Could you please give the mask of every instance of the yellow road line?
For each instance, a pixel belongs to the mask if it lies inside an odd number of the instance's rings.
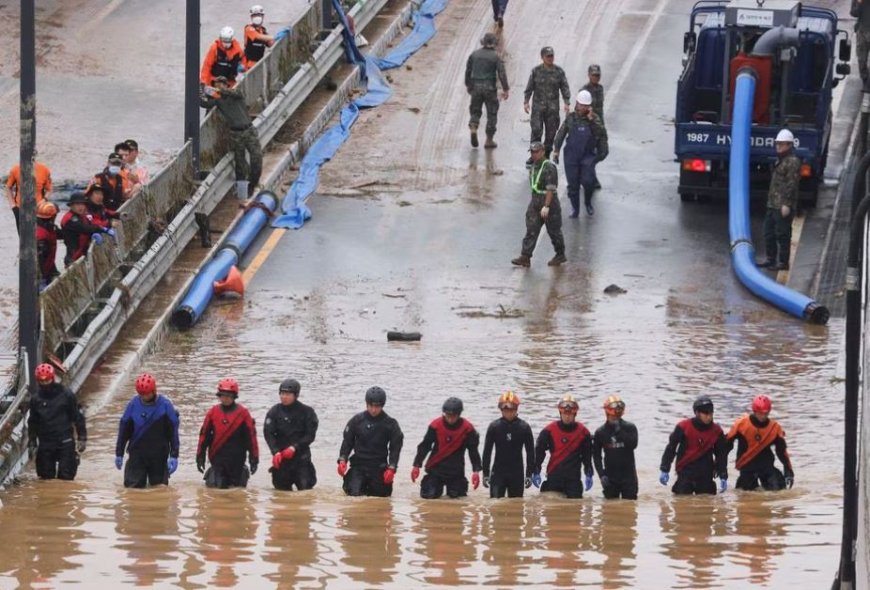
[[[247,285],[272,252],[287,230],[285,229],[274,229],[262,248],[255,257],[251,263],[245,270],[243,274],[243,282]]]

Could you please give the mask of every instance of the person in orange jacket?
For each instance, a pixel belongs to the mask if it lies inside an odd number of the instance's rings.
[[[730,449],[736,441],[738,447],[735,467],[741,472],[735,487],[745,490],[756,490],[759,486],[759,481],[764,490],[774,491],[791,488],[794,482],[794,474],[787,448],[784,431],[777,421],[769,418],[772,402],[767,395],[759,395],[753,400],[751,408],[752,412],[737,419],[726,436]],[[772,447],[783,466],[783,472],[774,467],[774,453]]]
[[[15,164],[10,170],[6,183],[6,196],[15,218],[16,228],[19,228],[19,210],[20,204],[21,182],[20,164]],[[50,169],[43,163],[38,161],[34,161],[33,168],[35,183],[35,190],[36,204],[39,205],[53,189]],[[34,157],[36,157],[36,151],[34,151]]]
[[[200,83],[204,86],[213,86],[213,79],[220,76],[226,77],[229,88],[235,87],[237,75],[245,71],[244,54],[240,44],[234,39],[234,31],[230,26],[226,26],[221,29],[219,36],[210,47],[205,57],[201,70]]]
[[[274,42],[274,37],[267,34],[267,29],[263,26],[264,16],[264,8],[260,5],[255,5],[250,8],[251,23],[245,26],[244,31],[245,41],[244,54],[245,66],[247,70],[251,69],[263,56],[267,47],[271,47]]]
[[[98,185],[102,187],[104,198],[103,204],[109,209],[116,211],[132,196],[132,189],[122,156],[114,151],[107,157],[107,166],[93,177],[86,190],[86,194],[92,192],[93,188]]]

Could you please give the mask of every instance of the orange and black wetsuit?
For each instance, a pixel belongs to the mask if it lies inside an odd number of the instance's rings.
[[[750,490],[758,489],[759,483],[766,490],[780,490],[786,488],[786,478],[793,480],[794,476],[783,429],[776,420],[768,419],[762,422],[753,415],[746,415],[736,420],[726,437],[731,449],[736,439],[737,445],[737,454],[735,467],[741,472],[736,484],[739,489]],[[772,447],[783,466],[783,473],[774,466],[774,454],[770,448]]]
[[[727,480],[727,457],[729,448],[721,427],[716,423],[704,424],[698,417],[679,421],[670,438],[662,457],[660,470],[669,473],[672,462],[676,456],[677,480],[672,488],[673,494],[716,494],[716,486],[713,480],[714,475]]]
[[[244,57],[245,61],[246,69],[252,68],[263,56],[267,47],[272,47],[273,41],[268,38],[267,29],[261,25],[255,25],[251,23],[246,25],[244,29],[245,37]]]
[[[201,69],[200,83],[213,87],[213,81],[216,76],[226,76],[230,88],[235,87],[239,66],[243,64],[244,54],[242,48],[234,38],[229,49],[225,49],[218,38],[209,48]]]

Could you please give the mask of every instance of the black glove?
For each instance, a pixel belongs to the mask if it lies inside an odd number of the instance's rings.
[[[790,471],[786,471],[784,475],[785,475],[785,482],[786,488],[790,489],[793,487],[794,483],[794,473]]]
[[[203,456],[197,456],[196,460],[196,464],[197,468],[200,473],[204,473],[205,469],[205,457]]]
[[[249,464],[250,466],[250,474],[253,475],[256,473],[258,466],[258,461],[256,460],[251,460]]]
[[[86,450],[87,446],[87,441],[84,439],[78,439],[76,449],[78,453],[82,453]]]

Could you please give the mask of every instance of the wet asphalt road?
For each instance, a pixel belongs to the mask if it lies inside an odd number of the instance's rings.
[[[115,424],[127,397],[90,390],[92,440],[75,485],[42,485],[30,479],[5,495],[0,528],[43,550],[40,558],[17,552],[0,559],[0,580],[5,584],[64,583],[89,575],[121,585],[243,587],[265,581],[281,587],[376,587],[441,586],[653,588],[818,587],[832,580],[839,542],[840,386],[835,380],[843,325],[804,326],[751,297],[729,270],[725,206],[682,205],[677,197],[671,117],[687,3],[661,0],[511,2],[501,42],[512,87],[511,99],[502,104],[496,151],[473,150],[467,143],[467,99],[462,83],[464,60],[490,26],[488,2],[453,0],[437,21],[439,35],[404,68],[390,74],[396,94],[387,105],[363,114],[338,156],[324,168],[319,193],[309,202],[315,216],[301,231],[287,233],[250,283],[244,302],[214,304],[193,331],[171,335],[145,363],[182,413],[182,464],[170,490],[125,492],[111,463]],[[586,499],[574,503],[533,493],[523,501],[488,502],[480,489],[466,501],[422,502],[407,477],[414,448],[446,396],[463,397],[467,416],[482,431],[496,415],[495,400],[508,387],[522,396],[521,414],[537,433],[555,414],[557,397],[571,391],[581,402],[579,418],[592,428],[604,420],[599,405],[609,393],[621,393],[642,436],[637,454],[642,493],[639,502],[605,503],[597,483]],[[552,45],[575,94],[590,61],[602,65],[611,156],[598,168],[604,188],[596,198],[596,216],[564,221],[569,263],[558,270],[546,267],[552,248],[542,235],[531,270],[513,268],[508,261],[518,253],[529,189],[525,169],[529,117],[521,112],[522,88],[543,44]],[[281,379],[292,374],[303,383],[302,400],[316,407],[322,423],[313,450],[320,482],[314,492],[275,494],[265,473],[257,473],[248,490],[219,493],[203,490],[193,463],[196,432],[217,381],[228,374],[241,381],[243,402],[261,422]],[[695,394],[712,394],[718,420],[727,428],[756,393],[768,393],[787,433],[798,482],[793,490],[774,495],[730,492],[716,498],[675,498],[656,482],[659,457],[673,424],[687,414]],[[344,499],[333,469],[343,426],[373,383],[388,390],[387,411],[399,419],[407,436],[393,500]],[[420,330],[420,344],[387,344],[384,333],[391,329]],[[602,293],[613,282],[628,291],[616,297]]]

